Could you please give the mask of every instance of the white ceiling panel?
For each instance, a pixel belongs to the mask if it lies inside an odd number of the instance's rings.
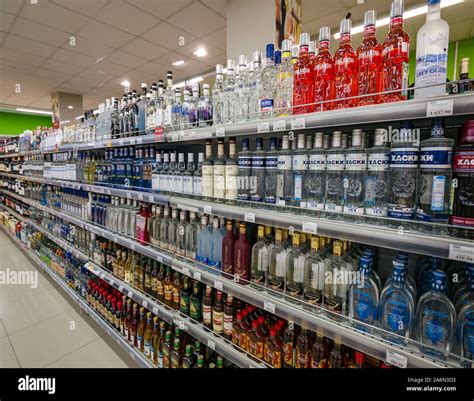
[[[79,35],[95,40],[99,38],[107,45],[116,48],[121,46],[132,39],[134,39],[132,35],[123,31],[97,21],[92,20],[84,26],[78,33]]]
[[[343,14],[345,6],[343,6],[339,0],[325,0],[321,1],[307,0],[302,0],[302,14],[303,26],[307,23],[321,18],[336,12]],[[354,0],[350,1],[351,6],[358,3]]]
[[[36,77],[40,77],[53,80],[58,83],[58,84],[71,78],[72,76],[71,74],[56,72],[58,71],[53,71],[41,68],[37,68],[32,75]]]
[[[15,14],[19,11],[23,4],[23,1],[19,0],[1,0],[0,3],[0,10],[9,12],[10,13]]]
[[[106,82],[109,78],[111,74],[100,73],[97,71],[90,69],[85,69],[75,77],[80,78],[94,86],[94,87]]]
[[[70,35],[66,33],[56,29],[52,28],[46,26],[20,17],[18,17],[13,26],[10,32],[20,36],[39,41],[55,46],[61,46],[69,39]]]
[[[38,99],[38,96],[30,96],[21,94],[11,93],[4,101],[4,103],[12,105],[19,106],[26,105]]]
[[[226,28],[222,28],[202,38],[204,40],[214,46],[223,51],[226,51],[227,46],[226,39]]]
[[[95,58],[74,52],[64,49],[59,49],[52,57],[52,59],[59,61],[76,65],[84,67],[88,67],[93,64],[95,64]]]
[[[118,76],[123,74],[129,71],[131,69],[128,67],[122,66],[108,61],[105,58],[105,60],[99,63],[95,63],[90,67],[93,69],[99,71],[101,71],[107,75],[108,74],[114,76]]]
[[[29,106],[44,109],[50,109],[51,107],[51,100],[50,96],[46,96],[37,100],[30,104],[29,105]]]
[[[52,0],[52,2],[57,4],[68,8],[72,10],[91,17],[95,16],[103,8],[108,4],[110,0]]]
[[[201,3],[208,7],[212,10],[217,13],[224,18],[226,18],[226,16],[227,0],[200,0]]]
[[[155,44],[149,41],[140,38],[136,38],[122,47],[122,51],[123,50],[136,56],[142,57],[148,60],[153,60],[169,52],[169,50],[165,48]]]
[[[194,59],[198,61],[202,61],[209,57],[214,57],[222,53],[223,51],[211,45],[203,40],[198,40],[189,44],[178,49],[177,50],[178,53],[183,55]],[[195,51],[202,47],[207,51],[207,55],[203,57],[199,57],[194,54]]]
[[[35,66],[31,66],[26,64],[4,59],[1,59],[1,55],[0,58],[0,69],[2,69],[2,73],[0,74],[0,78],[1,77],[7,72],[13,71],[19,74],[28,74],[33,72],[36,67]]]
[[[171,69],[165,65],[157,63],[158,62],[150,62],[138,67],[137,70],[142,71],[146,73],[154,75],[154,76],[165,80],[166,78],[166,72]]]
[[[46,59],[46,58],[12,49],[8,49],[4,47],[0,47],[0,60],[4,59],[13,62],[25,63],[25,64],[33,66],[37,66],[43,63]]]
[[[106,45],[100,38],[101,37],[92,39],[80,36],[76,36],[72,46],[70,40],[62,47],[65,49],[84,54],[98,59],[106,56],[114,51],[114,48]]]
[[[202,62],[208,65],[213,69],[215,69],[215,65],[218,64],[226,65],[226,58],[227,60],[226,53],[224,52],[214,57],[207,58]]]
[[[129,4],[134,5],[139,8],[161,19],[165,19],[182,9],[188,5],[193,1],[191,0],[128,0],[127,1]]]
[[[225,26],[225,19],[208,8],[199,3],[195,2],[185,8],[167,19],[172,24],[185,31],[190,32],[199,37],[205,36],[214,31]]]
[[[196,63],[188,68],[182,71],[191,76],[195,76],[201,74],[212,71],[213,69],[212,67],[206,64],[202,63]]]
[[[196,37],[166,22],[162,22],[155,27],[148,31],[143,34],[142,37],[150,41],[166,48],[174,50],[180,46],[179,41],[179,37],[184,37],[185,43],[189,43],[197,39]]]
[[[2,44],[7,35],[5,32],[1,32],[0,30],[0,44]]]
[[[15,50],[19,50],[23,52],[44,57],[50,57],[57,49],[57,47],[52,46],[36,41],[24,38],[13,34],[9,34],[3,44],[4,47],[9,48]]]
[[[116,51],[109,55],[106,60],[116,64],[124,66],[130,68],[135,68],[146,63],[148,60],[144,58],[136,56],[126,52],[120,50],[116,50]]]
[[[74,77],[69,80],[61,85],[60,90],[65,91],[65,90],[61,88],[73,88],[77,91],[80,91],[76,93],[84,93],[94,88],[96,85],[90,82],[85,81],[83,78],[75,77]]]
[[[0,30],[6,32],[8,32],[11,28],[15,19],[15,15],[10,14],[5,12],[0,12]],[[0,3],[1,5],[1,0]]]

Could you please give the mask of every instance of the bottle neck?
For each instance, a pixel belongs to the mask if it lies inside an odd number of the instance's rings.
[[[403,17],[401,16],[394,16],[396,17],[392,17],[390,23],[390,30],[391,30],[399,28],[401,29],[403,26]]]
[[[320,40],[318,47],[319,52],[328,51],[329,49],[329,40],[324,39],[326,40]]]
[[[376,29],[375,25],[368,25],[364,27],[363,38],[365,39],[375,37]]]
[[[441,19],[440,6],[440,2],[437,3],[428,5],[428,9],[426,22],[430,22],[432,21]]]
[[[340,39],[340,45],[350,44],[351,38],[351,34],[348,32],[344,33],[342,33]]]

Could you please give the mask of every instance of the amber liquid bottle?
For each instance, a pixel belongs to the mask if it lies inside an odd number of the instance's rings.
[[[132,301],[129,299],[127,302],[127,307],[128,311],[124,322],[124,336],[127,341],[131,344],[132,344],[131,337],[131,328],[133,316],[133,312]]]
[[[334,347],[331,352],[330,355],[330,367],[333,368],[343,368],[343,356],[341,350],[341,343],[338,341],[334,341]]]
[[[249,351],[249,338],[248,336],[251,329],[251,325],[248,322],[249,309],[244,309],[242,312],[242,320],[240,326],[241,329],[239,345],[242,349]]]
[[[253,320],[252,325],[252,329],[248,335],[249,352],[256,357],[263,360],[264,352],[264,339],[259,329],[259,324],[258,320]]]
[[[307,334],[307,330],[303,328],[300,333],[297,339],[296,348],[295,368],[310,368],[311,364],[311,360],[310,347],[309,340]]]
[[[166,275],[164,281],[164,302],[167,306],[172,307],[173,305],[173,283],[171,271],[171,268],[168,266],[166,269]]]
[[[157,299],[163,302],[164,302],[164,287],[165,273],[165,269],[164,265],[161,264],[160,269],[158,273],[156,287],[157,295]]]
[[[143,337],[144,350],[143,351],[146,357],[151,358],[151,342],[153,330],[152,316],[151,312],[147,312],[146,317],[146,326]]]
[[[117,304],[117,308],[115,313],[114,324],[115,328],[121,333],[122,333],[122,324],[121,319],[123,303],[120,301],[118,301]]]
[[[175,271],[174,276],[172,288],[172,307],[175,311],[180,309],[180,292],[182,287],[182,283],[180,273],[176,272]]]
[[[311,356],[312,354],[311,363],[311,368],[326,368],[326,350],[324,346],[323,340],[323,336],[316,332],[316,337],[312,345],[311,350]]]
[[[182,356],[180,348],[180,342],[179,338],[175,338],[174,342],[173,343],[173,350],[171,353],[171,368],[176,369],[177,369],[181,368],[182,362]]]
[[[282,366],[283,353],[282,352],[282,344],[277,336],[277,329],[273,327],[270,331],[270,337],[266,339],[265,343],[264,354],[264,360],[275,368],[281,368]]]
[[[144,290],[147,294],[151,295],[151,279],[152,265],[151,260],[150,258],[146,258],[145,276],[144,281]]]
[[[158,268],[158,263],[155,259],[153,262],[153,268],[151,272],[151,284],[150,295],[155,298],[157,298],[157,289],[158,273],[159,269]]]
[[[227,295],[226,304],[225,302],[224,311],[224,327],[223,329],[225,338],[229,340],[233,339],[232,338],[233,327],[234,319],[234,315],[233,298],[231,295]]]
[[[232,332],[232,342],[235,346],[240,344],[241,335],[243,330],[241,326],[242,322],[242,312],[237,312],[236,324],[233,325]]]
[[[133,316],[130,328],[130,342],[133,346],[138,347],[138,345],[137,332],[140,319],[138,308],[138,304],[134,303],[133,306]]]
[[[189,277],[185,276],[184,275],[183,284],[183,285],[180,291],[179,298],[180,296],[180,304],[179,308],[180,312],[188,316],[189,316],[190,312],[190,294]]]
[[[213,323],[212,326],[214,333],[221,335],[223,334],[224,316],[224,311],[222,297],[222,293],[221,291],[217,291],[216,301],[212,310],[212,319]]]
[[[167,331],[165,335],[165,340],[163,344],[162,344],[163,364],[163,368],[171,368],[171,331]]]
[[[284,333],[283,354],[283,366],[286,368],[294,368],[294,350],[295,334],[292,325],[289,324]]]
[[[222,247],[222,269],[224,277],[231,278],[234,274],[234,249],[236,240],[235,239],[233,229],[233,225],[232,220],[227,220],[226,226],[227,232],[226,236],[223,238]]]
[[[156,366],[158,363],[158,345],[160,337],[160,330],[158,318],[156,315],[153,319],[153,330],[151,335],[150,350],[150,358]]]
[[[247,238],[247,232],[245,224],[241,223],[239,229],[239,239],[235,242],[234,251],[234,274],[238,276],[239,280],[237,281],[241,284],[246,285],[250,279],[250,266],[251,250],[251,246]]]
[[[205,327],[209,329],[212,329],[213,324],[212,321],[212,304],[211,287],[207,286],[206,285],[205,295],[204,293],[202,304],[202,314],[204,328]]]
[[[202,322],[202,306],[199,282],[195,281],[193,285],[193,293],[190,297],[189,314],[192,319],[198,322]]]

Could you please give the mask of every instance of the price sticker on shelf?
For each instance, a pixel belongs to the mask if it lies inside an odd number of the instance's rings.
[[[258,123],[257,129],[258,133],[264,133],[269,132],[270,128],[269,126],[269,122],[260,122],[262,123]]]
[[[207,344],[210,349],[215,350],[216,345],[214,341],[210,339],[209,338]]]
[[[255,213],[251,212],[245,212],[244,219],[247,222],[254,223],[255,221]]]
[[[112,147],[112,141],[108,141],[107,140],[106,145],[107,148]]]
[[[154,203],[154,196],[153,195],[149,195],[148,197],[148,201],[151,203]]]
[[[317,223],[311,222],[303,222],[302,229],[303,232],[316,235],[317,233]]]
[[[197,135],[196,131],[192,130],[193,131],[189,131],[189,138],[192,139],[197,137]]]
[[[187,267],[183,267],[182,269],[182,273],[188,276],[191,276],[190,269]]]
[[[449,250],[449,254],[448,258],[454,260],[462,262],[473,263],[474,263],[474,247],[470,247],[455,245],[451,244]]]
[[[132,352],[130,352],[131,359],[132,358],[135,362],[136,359],[135,354]]]
[[[133,292],[132,291],[128,291],[128,296],[129,298],[133,298]]]
[[[200,281],[201,279],[201,273],[198,271],[194,271],[193,276],[195,280]]]
[[[111,190],[107,189],[106,192],[108,195],[111,195]]]
[[[142,305],[146,310],[148,306],[148,302],[146,300],[142,300]]]
[[[109,279],[109,284],[112,286],[114,286],[114,280],[113,279]]]
[[[154,306],[153,305],[152,311],[153,309],[153,314],[156,315],[158,315],[158,307]]]
[[[282,119],[281,120],[277,120],[273,122],[273,131],[281,131],[286,129],[286,120]]]
[[[275,314],[275,304],[271,302],[267,301],[264,301],[264,309],[269,312],[273,314]]]
[[[122,139],[121,138],[118,142],[119,146],[123,146],[124,144],[124,140]]]
[[[143,201],[144,199],[143,194],[139,193],[138,196],[138,200]]]
[[[186,323],[182,320],[178,318],[175,318],[173,321],[173,322],[180,330],[185,331],[187,330],[187,326]]]
[[[217,290],[222,291],[223,291],[223,284],[222,282],[218,280],[214,280],[214,286]]]
[[[131,242],[130,247],[131,249],[135,251],[136,249],[136,245],[132,243]]]
[[[305,127],[305,119],[303,118],[296,118],[291,120],[291,128],[292,130],[299,129],[304,129]]]
[[[178,134],[179,140],[183,140],[187,139],[188,135],[185,131],[179,131]]]
[[[407,368],[407,357],[406,357],[395,352],[390,350],[387,350],[386,357],[386,362],[389,364],[399,368]]]
[[[171,141],[176,142],[174,141],[179,141],[179,134],[178,132],[175,132],[171,133]]]
[[[130,192],[126,192],[128,193],[126,195],[127,199],[131,199],[132,197]]]
[[[225,127],[218,127],[216,130],[216,137],[224,137],[225,135]]]
[[[442,100],[434,101],[430,101],[427,103],[426,116],[429,117],[438,117],[452,115],[453,113],[453,99],[446,99]]]
[[[212,214],[212,206],[204,206],[204,214],[210,214],[208,215]]]
[[[142,138],[136,138],[135,140],[135,144],[142,144],[143,140]]]
[[[101,280],[102,279],[106,278],[105,277],[105,274],[104,273],[100,273]]]
[[[120,285],[118,289],[119,289],[119,292],[123,292],[123,288],[124,289],[122,285]]]

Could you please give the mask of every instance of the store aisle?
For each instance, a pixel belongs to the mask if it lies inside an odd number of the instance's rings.
[[[34,273],[31,277],[37,277],[37,285],[23,285],[0,282],[0,368],[11,367],[82,367],[86,368],[105,367],[139,367],[89,316],[80,313],[78,306],[45,274],[28,259],[8,237],[4,231],[0,229],[0,270],[11,277],[21,271]]]

